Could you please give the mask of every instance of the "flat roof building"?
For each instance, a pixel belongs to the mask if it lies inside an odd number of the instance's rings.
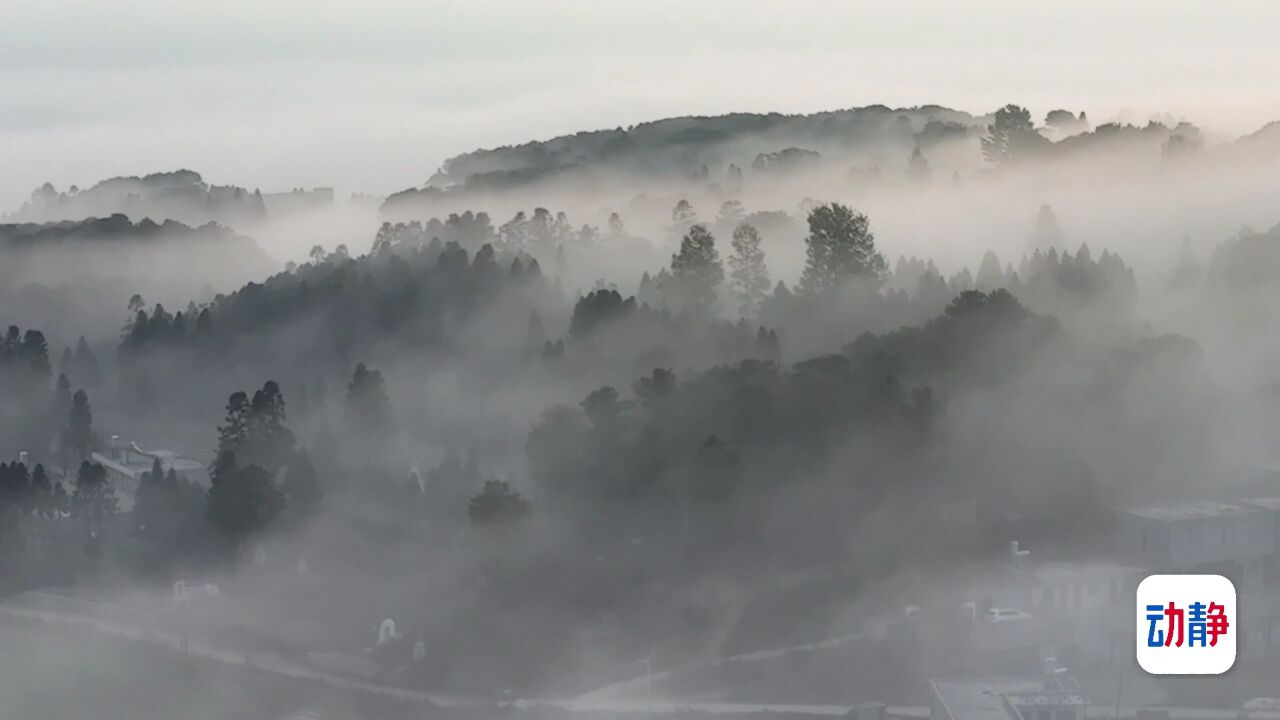
[[[936,679],[931,681],[931,720],[1083,720],[1089,701],[1076,681],[1065,669],[1050,667],[1044,676],[982,678],[976,679]]]

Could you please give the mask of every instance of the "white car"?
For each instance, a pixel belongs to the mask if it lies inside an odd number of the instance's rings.
[[[1015,609],[1005,608],[991,608],[986,612],[986,622],[997,623],[1029,620],[1033,617],[1029,613]]]

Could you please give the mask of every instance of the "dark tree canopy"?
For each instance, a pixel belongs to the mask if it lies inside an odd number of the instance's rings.
[[[868,217],[837,202],[816,206],[808,216],[809,235],[805,238],[807,259],[801,281],[801,288],[812,293],[825,293],[840,289],[851,281],[857,280],[875,283],[883,277],[887,270],[887,263],[876,249],[874,236],[870,230]]]

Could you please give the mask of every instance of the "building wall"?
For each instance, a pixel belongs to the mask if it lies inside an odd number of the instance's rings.
[[[1127,562],[1162,570],[1190,570],[1206,564],[1262,558],[1277,553],[1276,512],[1260,510],[1220,516],[1157,519],[1131,514],[1122,514],[1119,521],[1118,554]],[[1259,569],[1249,569],[1250,575]]]

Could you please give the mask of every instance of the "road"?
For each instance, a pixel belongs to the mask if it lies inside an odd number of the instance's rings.
[[[196,638],[189,638],[186,647],[187,654],[212,661],[239,666],[249,665],[258,671],[298,679],[321,682],[336,688],[389,696],[399,700],[449,707],[509,707],[518,708],[550,707],[573,711],[598,712],[622,712],[668,714],[690,711],[699,711],[716,714],[750,712],[781,712],[826,716],[847,714],[853,707],[834,705],[755,704],[666,702],[616,701],[573,699],[521,699],[499,702],[489,698],[463,697],[390,686],[324,671],[277,656],[262,654],[250,655],[212,647]],[[70,612],[49,610],[0,602],[0,616],[32,622],[54,623],[82,628],[109,635],[163,646],[178,652],[182,651],[182,639],[178,634],[154,631],[129,623]]]
[[[192,637],[187,643],[187,652],[195,657],[238,666],[250,665],[258,671],[296,679],[320,682],[336,688],[388,696],[399,700],[448,707],[506,707],[518,709],[557,708],[572,712],[672,714],[694,712],[714,714],[749,714],[766,712],[822,716],[844,716],[857,706],[777,703],[732,703],[629,700],[608,699],[602,695],[635,685],[635,680],[623,681],[572,699],[521,699],[499,702],[489,698],[455,696],[386,685],[328,672],[272,655],[249,655],[212,647]],[[176,634],[152,631],[133,624],[69,612],[48,610],[0,602],[0,616],[30,622],[54,623],[88,629],[104,634],[164,646],[176,651],[182,651],[182,639]],[[1156,708],[1100,704],[1087,707],[1086,717],[1092,720],[1134,717],[1139,709],[1167,710],[1170,720],[1280,720],[1280,711],[1249,711],[1180,707]],[[802,645],[730,656],[725,661],[751,661],[783,656],[795,652],[834,647],[864,636],[860,633]],[[888,706],[885,713],[892,717],[925,719],[931,715],[929,706]],[[652,674],[654,679],[671,676],[672,671]]]

